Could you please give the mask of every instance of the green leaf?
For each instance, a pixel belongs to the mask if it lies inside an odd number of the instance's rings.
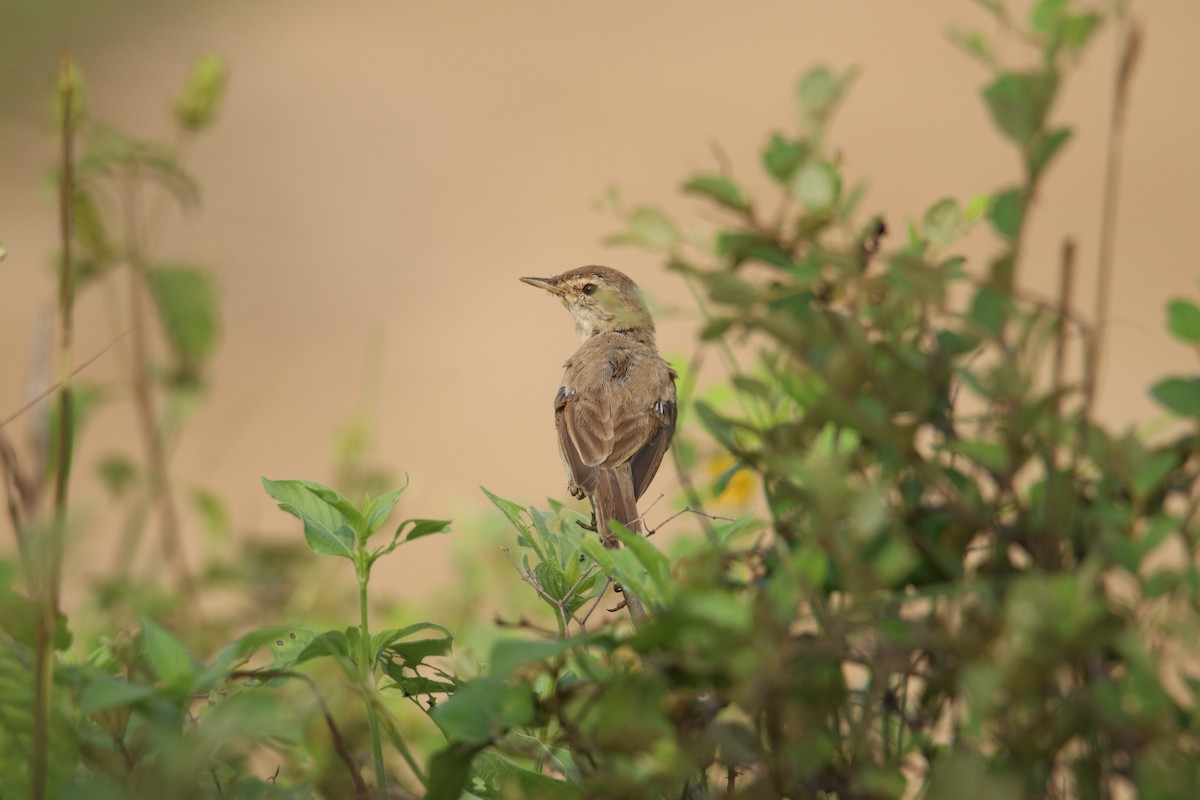
[[[631,244],[657,251],[669,251],[675,244],[679,237],[676,227],[664,213],[650,206],[641,206],[634,209],[628,218],[626,231],[607,237],[605,241],[609,244]]]
[[[1164,407],[1180,415],[1200,417],[1200,377],[1185,378],[1173,377],[1158,382],[1151,389],[1152,396]]]
[[[304,524],[306,540],[313,551],[317,553],[352,558],[355,545],[355,529],[363,527],[364,521],[359,513],[336,491],[321,484],[300,480],[271,480],[264,477],[262,483],[268,494],[274,498],[282,510],[299,518]]]
[[[1073,134],[1072,129],[1063,127],[1053,130],[1043,134],[1039,134],[1032,146],[1029,157],[1030,173],[1035,177],[1043,171],[1057,153]]]
[[[715,244],[716,253],[737,265],[747,261],[758,261],[786,269],[794,268],[795,266],[790,254],[778,243],[760,233],[751,231],[729,231],[718,234]]]
[[[837,202],[841,186],[841,179],[833,165],[825,161],[817,161],[805,164],[796,174],[791,183],[791,190],[806,208],[817,213],[826,212],[834,208]]]
[[[997,474],[1005,474],[1010,470],[1011,462],[1008,452],[1001,443],[978,440],[953,440],[947,443],[947,449],[962,454],[983,467]]]
[[[533,718],[534,709],[531,688],[527,683],[507,684],[501,679],[493,676],[485,676],[462,687],[448,700],[434,708],[430,715],[449,740],[460,742],[487,742],[516,726],[529,723]]]
[[[481,486],[480,488],[496,507],[500,509],[519,533],[528,539],[533,540],[532,531],[523,518],[527,513],[524,507],[514,502],[500,497]]]
[[[205,55],[197,61],[181,94],[176,101],[174,111],[176,120],[183,129],[189,132],[197,132],[209,126],[215,119],[225,90],[227,79],[227,70],[223,61],[214,55]]]
[[[758,298],[758,288],[752,283],[729,271],[717,271],[703,276],[711,298],[714,302],[733,305],[746,306],[754,304]]]
[[[429,535],[448,532],[451,524],[451,520],[413,519],[406,519],[398,526],[391,542],[388,546],[377,551],[372,555],[372,560],[380,556],[391,552],[401,545]]]
[[[1059,27],[1062,16],[1067,6],[1066,0],[1039,0],[1030,11],[1030,26],[1034,32],[1044,35],[1048,35],[1052,33]]]
[[[352,651],[352,644],[349,640],[346,631],[334,629],[319,634],[312,638],[296,657],[294,663],[298,665],[318,658],[333,657],[343,659],[350,659],[358,653]],[[358,629],[351,629],[356,633]]]
[[[957,236],[961,223],[961,214],[958,202],[952,198],[944,198],[929,208],[925,215],[923,222],[924,234],[934,248],[941,248],[948,244]]]
[[[630,531],[624,526],[614,520],[609,520],[609,527],[617,535],[628,550],[632,552],[661,593],[665,594],[670,591],[672,584],[670,577],[670,561],[657,547],[644,536]]]
[[[1005,294],[987,285],[982,285],[975,295],[969,315],[970,320],[991,334],[999,334],[1011,309],[1011,302]]]
[[[420,622],[399,628],[382,631],[372,636],[372,652],[379,653],[385,650],[402,661],[408,666],[415,667],[428,657],[448,653],[454,638],[450,630],[434,623]],[[412,642],[400,642],[415,634],[430,630],[440,632],[442,636],[430,639],[424,639]]]
[[[550,660],[578,648],[603,642],[608,646],[612,645],[611,638],[605,633],[590,633],[574,637],[543,640],[517,639],[501,639],[493,646],[489,659],[490,675],[498,679],[506,679],[518,668],[530,662]]]
[[[363,515],[366,519],[364,527],[364,540],[374,533],[391,514],[400,496],[407,487],[402,486],[369,502]]]
[[[973,197],[968,201],[964,213],[964,222],[969,225],[984,217],[987,214],[993,203],[993,197],[989,194],[981,194]]]
[[[1024,210],[1024,191],[1017,186],[999,193],[995,196],[989,210],[988,217],[997,233],[1007,241],[1015,241],[1021,227]]]
[[[231,517],[228,508],[218,495],[211,491],[199,487],[189,492],[189,498],[194,508],[204,524],[206,532],[211,539],[226,539],[232,531]]]
[[[1041,129],[1050,105],[1057,91],[1057,74],[1052,70],[1045,71],[1002,74],[984,90],[984,98],[995,123],[1006,136],[1023,148],[1027,147]]]
[[[682,192],[694,194],[708,198],[722,206],[738,212],[745,212],[750,210],[751,202],[742,189],[724,176],[711,174],[696,174],[682,186]]]
[[[968,31],[963,31],[956,29],[951,29],[948,34],[948,39],[970,56],[976,59],[987,67],[995,69],[999,63],[987,38],[982,32],[976,30]]]
[[[281,631],[266,643],[273,659],[267,668],[274,669],[286,669],[295,665],[299,657],[317,637],[318,633],[312,629],[304,627],[296,627],[286,631]]]
[[[473,770],[476,779],[484,782],[490,790],[486,796],[523,798],[527,800],[578,800],[581,796],[580,790],[571,783],[522,767],[494,752],[482,752],[474,759]]]
[[[763,163],[768,174],[778,182],[786,185],[797,170],[807,158],[809,150],[805,142],[786,139],[778,133],[773,133],[762,155]]]
[[[1200,307],[1186,299],[1174,299],[1168,303],[1167,308],[1168,319],[1167,324],[1168,329],[1177,339],[1191,344],[1200,345]]]
[[[704,428],[721,444],[730,449],[735,446],[734,430],[731,422],[702,400],[697,400],[694,405],[699,419]]]
[[[179,641],[171,634],[147,618],[142,618],[140,622],[144,649],[148,661],[156,676],[169,686],[182,687],[189,685],[196,668],[191,657]]]
[[[1103,19],[1099,14],[1091,12],[1085,12],[1080,14],[1068,16],[1063,22],[1060,33],[1063,43],[1072,49],[1077,51],[1082,48],[1099,28]]]
[[[486,748],[486,743],[472,744],[457,742],[449,745],[432,756],[430,763],[429,779],[424,800],[460,800],[467,785],[470,774],[471,764],[476,755]]]
[[[120,179],[121,173],[131,171],[154,181],[173,196],[184,209],[194,207],[199,201],[199,191],[196,182],[181,166],[174,148],[166,144],[136,139],[109,125],[95,125],[93,134],[88,141],[88,147],[79,161],[77,170],[80,176],[105,175]]]
[[[714,499],[720,497],[725,491],[734,477],[740,472],[747,468],[740,462],[735,461],[732,465],[724,470],[713,482],[711,489],[711,495]]]
[[[807,71],[797,82],[795,91],[802,120],[812,124],[820,125],[828,120],[837,104],[857,75],[857,71],[852,68],[839,77],[825,66],[819,66]]]
[[[140,473],[138,465],[131,459],[121,454],[112,453],[101,458],[97,464],[97,473],[108,492],[115,498],[119,498],[138,481]]]
[[[130,683],[106,674],[100,673],[87,682],[80,701],[80,709],[82,713],[90,715],[109,708],[130,706],[157,693],[153,686]]]
[[[215,350],[218,333],[216,289],[211,275],[203,269],[183,266],[159,266],[147,269],[145,273],[146,282],[164,332],[173,353],[180,363],[190,366],[196,366],[208,358]]]
[[[1133,487],[1137,495],[1144,497],[1155,491],[1163,480],[1174,470],[1178,463],[1178,455],[1170,450],[1161,450],[1150,455],[1137,469],[1133,477]]]

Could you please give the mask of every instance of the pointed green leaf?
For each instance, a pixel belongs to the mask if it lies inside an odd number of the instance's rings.
[[[984,98],[995,123],[1006,136],[1024,149],[1041,129],[1046,115],[1057,91],[1057,74],[1052,70],[1045,71],[1002,74],[984,90]]]
[[[1187,378],[1175,377],[1165,379],[1155,384],[1150,391],[1153,397],[1164,407],[1180,415],[1200,417],[1200,378]]]
[[[549,660],[578,648],[603,643],[611,647],[612,641],[608,634],[600,633],[589,633],[567,638],[560,638],[544,640],[528,639],[501,639],[494,644],[488,661],[490,668],[489,674],[495,678],[504,679],[508,677],[519,667],[531,662]]]
[[[481,490],[497,508],[501,510],[519,533],[532,540],[532,532],[524,520],[527,513],[524,507],[512,501],[500,497],[481,486]]]
[[[1168,330],[1178,339],[1187,343],[1200,345],[1200,307],[1186,299],[1176,299],[1169,302],[1167,307],[1168,323]]]
[[[191,657],[181,643],[170,633],[147,618],[142,618],[140,622],[144,649],[148,661],[156,676],[166,684],[174,686],[184,686],[189,684],[195,670],[195,666]]]
[[[940,248],[946,246],[957,236],[962,220],[961,214],[958,202],[952,198],[944,198],[929,208],[924,217],[923,226],[925,236],[934,248]]]
[[[774,133],[764,151],[762,156],[764,166],[769,175],[781,184],[786,184],[807,158],[809,150],[805,142],[786,139],[778,133]]]
[[[1069,141],[1073,133],[1071,129],[1063,127],[1050,131],[1043,135],[1039,134],[1031,149],[1029,157],[1030,173],[1035,177],[1043,171],[1064,144]]]
[[[80,703],[80,709],[82,713],[89,715],[114,707],[128,707],[157,693],[154,687],[140,684],[131,683],[106,674],[98,674],[86,684]]]
[[[282,510],[299,518],[303,522],[306,540],[312,550],[317,553],[352,558],[355,546],[355,533],[350,521],[357,522],[360,529],[364,522],[358,512],[339,494],[325,486],[306,481],[294,480],[284,480],[274,481],[263,477],[262,482],[266,490],[276,501]],[[347,513],[354,515],[352,519],[347,519]]]
[[[827,161],[816,161],[805,164],[796,174],[791,184],[792,191],[805,207],[811,211],[819,213],[828,211],[836,206],[841,186],[841,179],[835,167]]]
[[[225,89],[227,78],[227,70],[223,61],[216,56],[207,55],[200,58],[195,64],[183,91],[175,103],[174,112],[178,124],[186,131],[197,132],[209,126],[215,120]]]
[[[682,186],[682,192],[694,194],[707,198],[722,206],[738,212],[747,212],[751,207],[751,202],[742,189],[724,176],[711,174],[696,174]]]
[[[1000,236],[1009,241],[1014,241],[1019,233],[1024,212],[1024,192],[1019,186],[998,193],[994,198],[988,216],[995,230]]]
[[[365,539],[375,532],[391,514],[400,496],[405,491],[406,485],[387,493],[371,501],[365,510],[364,515],[366,519],[364,527]]]
[[[173,353],[179,362],[186,365],[194,365],[207,359],[215,350],[218,332],[216,287],[210,273],[203,269],[185,266],[157,266],[146,270],[145,277],[158,317]]]

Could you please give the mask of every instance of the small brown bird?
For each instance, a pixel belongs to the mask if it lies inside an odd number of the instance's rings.
[[[645,493],[670,445],[677,420],[676,373],[658,353],[653,322],[634,282],[618,270],[600,266],[586,266],[549,278],[521,278],[522,282],[545,289],[558,297],[571,314],[583,344],[566,363],[563,381],[553,401],[560,451],[568,476],[568,489],[576,498],[590,497],[593,506],[595,526],[606,548],[620,545],[607,523],[615,519],[637,534],[643,529],[636,502]]]

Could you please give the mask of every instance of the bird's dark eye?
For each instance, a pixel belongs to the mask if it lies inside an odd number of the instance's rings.
[[[597,289],[596,285],[592,283],[586,283],[582,288],[582,292],[586,295],[593,295]]]

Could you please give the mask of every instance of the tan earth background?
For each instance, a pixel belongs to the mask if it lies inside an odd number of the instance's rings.
[[[862,211],[883,210],[895,235],[941,196],[966,198],[1004,186],[1017,176],[1017,160],[992,127],[978,93],[988,74],[946,41],[950,26],[996,34],[1002,57],[1018,64],[1030,54],[967,0],[856,2],[665,0],[661,2],[329,2],[281,0],[191,2],[0,0],[0,240],[10,253],[0,267],[0,420],[28,401],[37,315],[50,306],[57,221],[45,175],[56,154],[47,109],[59,57],[69,50],[85,74],[93,115],[142,136],[168,135],[166,111],[196,57],[212,52],[228,60],[232,75],[221,119],[188,155],[205,197],[199,213],[171,220],[159,252],[167,259],[211,265],[220,277],[223,343],[210,373],[211,391],[172,457],[178,482],[210,486],[226,500],[239,531],[289,528],[260,487],[259,476],[329,479],[335,435],[363,406],[364,374],[376,374],[374,459],[413,480],[402,509],[406,516],[454,517],[460,544],[488,510],[478,486],[530,503],[566,494],[552,433],[551,398],[575,340],[565,311],[516,279],[600,262],[628,271],[667,311],[659,325],[665,351],[681,358],[697,326],[685,289],[652,254],[601,245],[617,223],[591,205],[610,184],[629,201],[657,203],[685,222],[708,213],[676,191],[687,174],[714,167],[714,145],[727,154],[735,177],[761,189],[757,153],[770,131],[793,126],[792,87],[800,72],[818,63],[863,70],[832,131],[849,177],[872,184]],[[1132,4],[1146,39],[1134,86],[1123,165],[1116,271],[1099,412],[1116,426],[1161,419],[1145,388],[1169,372],[1196,372],[1195,354],[1172,342],[1163,330],[1164,304],[1171,296],[1200,294],[1196,236],[1200,218],[1200,2],[1151,0]],[[1079,241],[1078,307],[1091,311],[1116,39],[1110,29],[1088,51],[1052,115],[1078,133],[1044,184],[1032,222],[1022,286],[1051,295],[1063,236]],[[72,549],[67,573],[74,582],[110,562],[112,537],[94,535],[117,524],[91,468],[100,454],[138,442],[131,406],[120,395],[83,431],[74,506],[96,524]],[[454,581],[453,540],[424,541],[386,566],[386,582],[402,590]],[[101,292],[91,292],[78,305],[78,361],[100,351],[115,337]],[[120,344],[84,371],[89,380],[120,376]],[[679,482],[665,469],[655,488],[670,495]],[[5,429],[17,441],[26,435],[24,418]],[[974,245],[983,255],[996,246],[985,233]],[[186,530],[193,551],[200,535],[193,519]],[[13,549],[5,518],[0,549]]]

